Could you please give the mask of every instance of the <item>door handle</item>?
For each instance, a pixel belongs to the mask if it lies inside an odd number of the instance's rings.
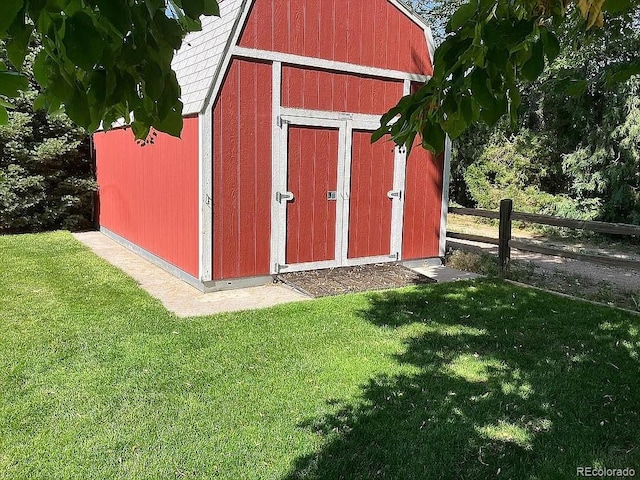
[[[390,199],[392,199],[396,198],[400,200],[402,197],[402,191],[400,190],[395,190],[397,191],[392,190],[388,192],[387,193],[387,197]]]
[[[289,201],[293,201],[295,198],[294,193],[286,191],[288,192],[276,192],[276,201],[280,202],[281,204],[283,200],[288,202]]]

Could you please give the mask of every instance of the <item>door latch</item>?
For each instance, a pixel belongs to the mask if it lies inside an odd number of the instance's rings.
[[[288,192],[276,192],[276,200],[281,204],[283,200],[286,201],[293,201],[295,197],[294,198],[294,193],[286,191]]]
[[[330,201],[337,201],[337,191],[327,191],[327,200]]]
[[[387,197],[390,199],[395,199],[393,198],[401,199],[402,197],[402,191],[400,190],[395,190],[397,191],[392,190],[388,192],[387,193]]]

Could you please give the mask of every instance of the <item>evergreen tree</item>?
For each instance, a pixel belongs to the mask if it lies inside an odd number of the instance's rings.
[[[29,232],[62,228],[67,229],[80,229],[92,226],[92,212],[96,188],[92,166],[89,137],[84,130],[74,125],[64,114],[48,115],[42,110],[34,111],[33,104],[38,94],[38,87],[33,78],[33,63],[40,46],[34,39],[27,54],[24,71],[30,80],[30,87],[15,98],[9,99],[9,122],[0,126],[0,233]],[[7,53],[4,43],[0,42],[0,62],[6,62]]]

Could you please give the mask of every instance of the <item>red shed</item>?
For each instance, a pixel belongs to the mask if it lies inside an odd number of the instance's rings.
[[[427,82],[432,71],[433,43],[429,27],[399,0],[222,0],[220,18],[205,18],[202,31],[189,35],[174,60],[184,104],[185,125],[181,140],[160,134],[153,145],[138,147],[128,127],[95,134],[101,231],[204,291],[263,283],[279,272],[394,261],[443,257],[447,206],[448,158],[435,159],[417,147],[408,158],[404,150],[388,142],[370,143],[370,134],[380,125],[379,118],[418,83]]]

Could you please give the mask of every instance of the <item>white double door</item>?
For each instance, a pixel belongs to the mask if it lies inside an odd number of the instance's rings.
[[[272,227],[272,273],[393,261],[401,259],[406,154],[387,140],[371,144],[371,133],[379,127],[379,117],[286,109],[279,118],[273,172]]]

